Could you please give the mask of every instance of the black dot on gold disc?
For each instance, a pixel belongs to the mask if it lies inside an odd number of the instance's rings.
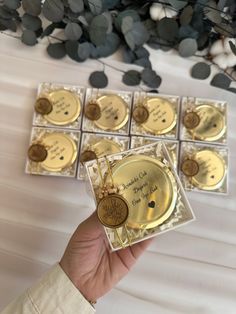
[[[101,116],[101,110],[98,104],[96,103],[90,103],[85,106],[85,111],[84,113],[86,117],[90,120],[94,121],[99,119]]]
[[[97,158],[97,156],[95,152],[91,150],[86,150],[83,152],[82,153],[80,157],[80,162],[83,163],[88,161],[93,160]]]
[[[40,114],[43,115],[49,114],[52,111],[53,107],[50,101],[46,98],[39,98],[36,100],[35,107],[35,111]]]
[[[181,166],[181,170],[185,175],[190,177],[194,176],[198,173],[199,169],[199,165],[198,164],[195,160],[191,159],[187,159],[183,161]]]
[[[195,128],[199,125],[200,121],[200,118],[198,114],[194,112],[189,112],[185,114],[183,119],[183,123],[186,128],[191,129]]]
[[[149,113],[147,109],[143,106],[137,106],[133,111],[133,119],[138,123],[145,123],[143,122],[147,121],[148,117],[149,117]]]
[[[30,160],[36,162],[40,162],[44,161],[47,157],[47,151],[45,147],[43,145],[39,144],[33,144],[29,147],[28,152],[28,156]]]

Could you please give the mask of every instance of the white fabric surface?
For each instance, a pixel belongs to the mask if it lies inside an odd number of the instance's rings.
[[[33,108],[38,82],[51,81],[70,84],[87,85],[88,77],[92,70],[103,68],[96,60],[78,64],[68,59],[61,61],[51,59],[47,56],[44,45],[31,48],[26,47],[17,40],[0,34],[0,41],[0,226],[0,310],[11,300],[31,284],[53,264],[60,259],[69,238],[78,224],[94,210],[94,205],[85,183],[72,179],[24,175],[25,158],[30,136]],[[228,196],[211,195],[202,193],[188,193],[189,199],[198,220],[179,229],[159,236],[126,278],[121,281],[115,289],[97,303],[97,314],[162,313],[236,314],[236,211],[235,206],[236,202],[236,98],[235,94],[211,87],[208,83],[194,80],[189,77],[189,71],[192,61],[165,53],[152,52],[151,58],[155,67],[164,79],[160,89],[162,93],[205,97],[225,100],[229,101],[229,141],[231,166],[229,179],[230,191]],[[108,88],[131,90],[121,82],[121,73],[106,67],[110,82]],[[110,60],[103,60],[121,69],[135,68]]]

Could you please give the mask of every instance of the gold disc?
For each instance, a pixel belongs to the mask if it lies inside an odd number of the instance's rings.
[[[139,105],[134,108],[132,116],[135,121],[139,124],[141,124],[145,122],[145,120],[146,122],[149,116],[149,113],[146,107],[142,106],[143,105]]]
[[[198,125],[194,128],[189,130],[189,131],[195,139],[210,141],[214,141],[218,140],[225,134],[226,128],[226,123],[225,118],[221,111],[217,108],[212,105],[204,104],[206,105],[201,105],[197,106],[195,110],[197,115],[200,117],[200,121]]]
[[[93,160],[97,158],[97,156],[95,152],[91,150],[86,150],[82,152],[80,156],[80,161],[81,163],[85,163],[85,162]]]
[[[39,144],[33,144],[29,147],[28,152],[28,158],[32,161],[36,162],[40,162],[44,161],[47,157],[47,153],[48,154],[46,149],[43,145]]]
[[[120,194],[124,197],[128,204],[129,210],[129,217],[126,223],[128,227],[142,229],[148,229],[153,228],[161,224],[169,218],[176,206],[177,194],[177,185],[174,176],[169,168],[159,160],[145,155],[128,156],[122,160],[117,162],[112,168],[114,185],[120,188]],[[110,176],[108,176],[104,179],[110,183]]]
[[[199,164],[199,170],[197,174],[191,178],[191,183],[195,186],[203,190],[214,190],[220,187],[224,180],[226,172],[226,167],[224,159],[217,153],[211,150],[206,149],[198,152],[194,155],[194,160]]]
[[[159,97],[154,97],[156,98],[147,98],[145,102],[144,101],[144,105],[147,109],[149,113],[148,119],[142,125],[143,128],[153,134],[158,135],[165,134],[169,132],[176,126],[177,120],[177,115],[175,110],[172,104],[167,100]]]
[[[44,117],[47,121],[55,125],[65,125],[69,124],[73,122],[79,117],[81,110],[81,103],[79,97],[78,97],[72,92],[67,90],[61,89],[60,90],[56,90],[51,92],[47,95],[48,100],[49,100],[53,107],[51,112],[49,114],[45,114]]]
[[[41,97],[37,99],[35,105],[35,111],[40,114],[42,115],[46,115],[50,113],[52,111],[53,107],[52,103],[50,102],[48,98],[44,97]]]
[[[77,149],[75,141],[67,134],[59,133],[53,133],[47,134],[43,137],[41,141],[43,146],[47,148],[47,158],[41,163],[41,167],[48,171],[53,172],[59,172],[65,168],[70,167],[75,161],[77,157]]]
[[[104,226],[111,228],[117,228],[123,225],[126,221],[128,217],[129,213],[129,208],[127,203],[125,199],[121,196],[117,194],[110,194],[100,200],[97,206],[97,214],[100,221]]]
[[[184,126],[188,129],[192,129],[197,127],[198,126],[200,122],[200,118],[198,114],[195,112],[188,112],[184,115],[183,122]]]
[[[197,174],[199,170],[199,166],[197,162],[195,160],[191,159],[185,159],[182,163],[181,167],[181,171],[187,176],[191,177],[196,175]]]
[[[88,119],[93,121],[98,120],[101,116],[101,110],[99,106],[96,102],[92,102],[88,104],[85,107],[84,113],[85,115]]]
[[[127,103],[120,96],[111,94],[113,95],[106,95],[99,97],[96,101],[97,103],[100,107],[101,113],[101,117],[97,120],[94,121],[94,124],[99,128],[103,130],[112,130],[112,131],[121,129],[128,121],[129,115],[129,109]]]
[[[103,138],[105,139],[102,139],[98,142],[92,145],[92,148],[98,157],[108,156],[109,155],[121,152],[121,146],[116,142],[112,140]]]

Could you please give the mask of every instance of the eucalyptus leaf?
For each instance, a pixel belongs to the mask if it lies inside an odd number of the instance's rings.
[[[125,72],[122,78],[122,82],[127,85],[130,86],[136,86],[140,84],[141,78],[140,72],[139,72],[135,70],[130,70],[126,72]]]
[[[102,13],[103,11],[103,1],[101,0],[89,0],[88,3],[90,10],[94,15],[98,15]]]
[[[122,51],[123,61],[126,63],[133,63],[135,61],[136,57],[135,53],[131,50],[128,48],[124,48],[123,53]]]
[[[150,54],[148,50],[147,49],[143,47],[140,47],[134,51],[135,54],[137,58],[142,58],[146,57],[148,58]]]
[[[121,27],[123,22],[123,20],[125,17],[129,17],[132,18],[133,22],[137,22],[140,21],[140,18],[137,12],[138,11],[132,10],[128,9],[130,10],[125,10],[119,13],[115,19],[115,26],[118,31],[121,31]]]
[[[19,0],[4,0],[3,2],[5,6],[9,8],[10,9],[14,10],[18,9],[21,5],[21,1]]]
[[[236,44],[235,44],[231,41],[229,41],[229,44],[232,51],[235,56],[236,54]]]
[[[150,61],[148,57],[144,57],[142,58],[136,59],[133,63],[139,66],[146,68],[152,68],[151,62]]]
[[[141,74],[142,81],[148,86],[152,88],[158,88],[160,85],[162,81],[161,77],[157,75],[155,71],[152,70],[147,68],[148,69],[144,69]]]
[[[211,73],[211,66],[204,62],[199,62],[194,65],[191,70],[191,75],[193,78],[203,80],[209,77]]]
[[[66,56],[66,52],[65,45],[64,43],[50,43],[47,48],[47,51],[50,56],[55,59],[61,59],[65,57]]]
[[[231,87],[227,89],[229,90],[228,91],[235,93],[236,93],[236,88]]]
[[[178,24],[174,19],[166,17],[164,17],[164,18],[160,20],[157,26],[157,30],[160,37],[160,38],[168,41],[171,42],[175,41],[178,35],[178,28],[179,30]]]
[[[13,11],[7,8],[8,7],[0,6],[0,17],[4,19],[9,19],[14,18]]]
[[[83,0],[68,0],[68,4],[70,8],[72,11],[72,12],[76,13],[80,13],[83,12],[84,8],[84,4]]]
[[[174,9],[179,10],[183,9],[188,3],[187,1],[177,0],[168,0],[168,1]]]
[[[179,44],[179,46],[178,48],[180,56],[187,58],[188,57],[192,56],[196,53],[198,48],[196,40],[191,38],[185,38],[187,39],[183,39]]]
[[[61,0],[45,0],[45,3],[44,1],[42,11],[44,15],[49,21],[55,22],[59,22],[63,19],[64,13],[64,6]]]
[[[121,41],[118,35],[117,34],[112,32],[113,33],[111,33],[107,35],[105,43],[96,47],[97,53],[99,57],[107,57],[111,55],[117,51],[120,45]]]
[[[91,23],[89,30],[89,34],[91,42],[97,46],[100,45],[104,44],[106,40],[108,27],[108,22],[105,16],[101,15],[98,15],[94,17]]]
[[[26,13],[22,16],[22,25],[26,28],[33,31],[36,31],[42,27],[42,23],[41,19],[37,16],[33,16]]]
[[[12,30],[10,31],[16,32],[17,28],[16,22],[14,20],[10,19],[4,19],[0,18],[0,24],[7,29]]]
[[[222,20],[221,13],[217,9],[217,5],[215,1],[213,1],[211,0],[207,2],[207,6],[204,7],[204,13],[205,15],[208,19],[216,24],[220,24]]]
[[[78,55],[78,49],[79,45],[77,41],[73,41],[70,40],[66,41],[65,46],[66,52],[69,57],[73,60],[78,62],[82,62],[81,61]]]
[[[31,30],[26,30],[28,29],[24,30],[23,30],[21,39],[23,43],[29,46],[33,46],[37,44],[37,38],[36,33]]]
[[[187,25],[191,22],[193,15],[193,9],[191,5],[189,5],[185,7],[180,16],[180,21],[181,25]]]
[[[222,73],[219,73],[215,75],[210,83],[211,85],[219,88],[226,89],[226,90],[229,89],[231,83],[231,79],[226,75]]]
[[[96,71],[92,73],[91,74],[89,78],[89,82],[92,87],[97,88],[105,88],[108,84],[108,79],[106,75],[103,71]]]
[[[83,33],[81,28],[79,24],[71,22],[70,22],[66,25],[65,30],[65,35],[68,40],[73,40],[71,41],[77,40],[81,37],[82,33]]]
[[[91,47],[89,43],[88,42],[84,42],[84,43],[79,44],[78,49],[78,55],[81,60],[84,61],[89,58],[90,54]]]
[[[136,49],[137,47],[141,46],[145,43],[146,43],[149,38],[149,34],[147,30],[144,25],[140,22],[134,22],[132,28],[124,34],[125,39],[127,44],[130,48],[132,50]]]
[[[34,16],[38,16],[41,12],[41,0],[22,0],[22,5],[25,12],[29,14]]]

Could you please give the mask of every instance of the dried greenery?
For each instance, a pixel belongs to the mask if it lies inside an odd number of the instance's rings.
[[[121,48],[124,62],[131,63],[143,67],[143,71],[131,70],[123,73],[122,81],[125,85],[138,86],[142,83],[153,89],[157,89],[161,83],[161,77],[152,70],[152,65],[149,59],[149,51],[143,46],[147,44],[154,49],[161,49],[165,51],[176,49],[181,57],[187,58],[196,55],[203,59],[192,67],[190,75],[194,78],[204,80],[210,76],[212,65],[216,65],[220,72],[211,79],[211,85],[226,89],[234,93],[236,89],[231,86],[236,68],[233,57],[236,61],[236,0],[168,0],[152,1],[136,0],[44,0],[0,0],[0,30],[3,34],[7,30],[18,33],[23,43],[29,46],[33,46],[40,42],[43,38],[47,37],[49,41],[47,51],[51,58],[61,59],[67,56],[77,62],[83,62],[89,58],[96,59],[105,65],[100,59],[111,55]],[[92,73],[89,79],[90,84],[95,87],[105,87],[109,82],[104,70]],[[63,36],[55,36],[60,29]],[[221,41],[223,46],[219,48]]]

